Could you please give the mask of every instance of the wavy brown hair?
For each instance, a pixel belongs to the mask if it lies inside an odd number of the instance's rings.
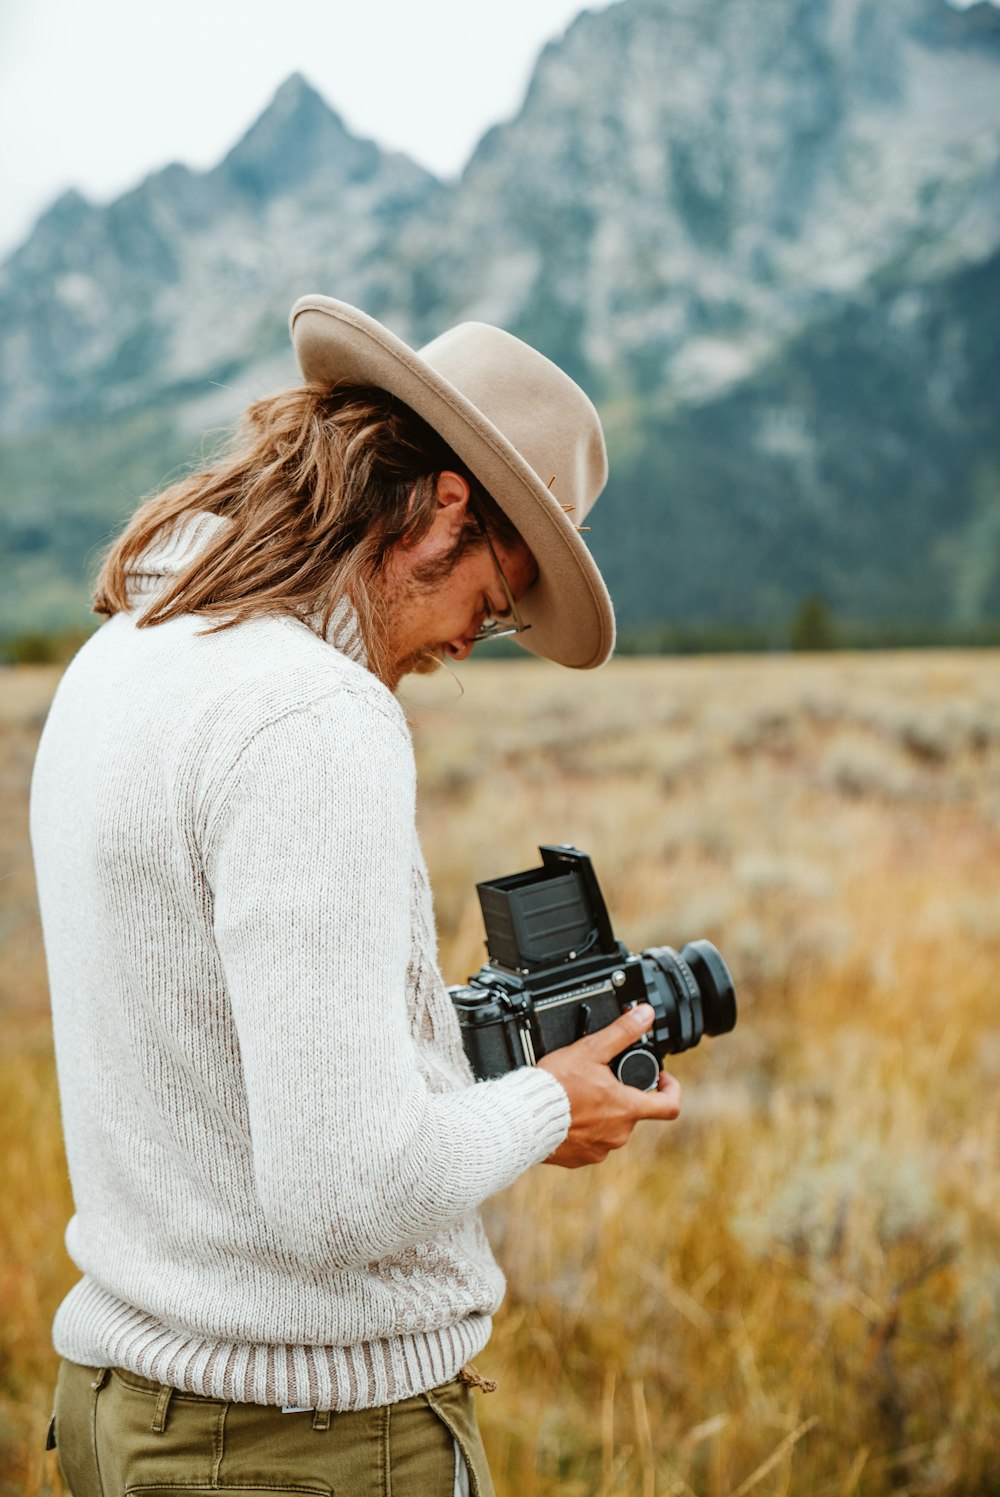
[[[436,480],[441,472],[454,470],[469,481],[477,512],[492,536],[509,545],[517,541],[516,529],[453,451],[427,423],[396,397],[375,387],[340,385],[332,388],[308,384],[251,405],[229,446],[212,468],[188,476],[144,501],[107,555],[94,588],[93,611],[109,616],[130,609],[129,576],[149,547],[194,512],[209,512],[231,521],[136,620],[138,627],[152,627],[186,612],[205,615],[221,630],[263,612],[313,618],[325,632],[339,600],[346,595],[355,607],[371,670],[385,679],[389,670],[379,589],[373,587],[394,544],[419,541],[429,530],[436,512]],[[484,542],[470,515],[450,560]]]

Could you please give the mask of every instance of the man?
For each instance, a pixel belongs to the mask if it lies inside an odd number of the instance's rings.
[[[575,384],[534,350],[497,329],[466,323],[416,353],[360,311],[326,297],[306,297],[292,311],[292,332],[305,386],[251,407],[241,438],[225,459],[143,504],[105,562],[94,606],[110,618],[66,671],[42,739],[33,787],[32,829],[49,968],[65,1132],[76,1210],[66,1242],[83,1276],[59,1309],[53,1335],[62,1360],[53,1430],[73,1497],[141,1489],[439,1494],[491,1492],[469,1387],[504,1286],[476,1215],[479,1204],[536,1162],[587,1165],[624,1143],[639,1117],[675,1118],[680,1094],[669,1076],[649,1095],[619,1085],[605,1063],[651,1022],[648,1008],[505,1078],[474,1086],[436,958],[430,897],[414,826],[414,768],[406,722],[391,692],[403,674],[507,631],[536,653],[581,669],[602,664],[614,645],[611,602],[578,532],[606,477],[603,441],[595,410]]]

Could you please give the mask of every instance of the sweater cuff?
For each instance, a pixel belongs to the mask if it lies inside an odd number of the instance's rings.
[[[502,1115],[499,1125],[506,1129],[508,1138],[520,1140],[517,1174],[547,1158],[564,1140],[569,1130],[570,1116],[569,1098],[561,1083],[547,1070],[534,1067],[520,1067],[500,1079],[478,1084],[495,1088],[497,1102]]]

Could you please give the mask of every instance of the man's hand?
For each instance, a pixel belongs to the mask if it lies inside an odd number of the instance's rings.
[[[656,1091],[645,1092],[620,1083],[607,1064],[651,1027],[654,1016],[652,1007],[645,1003],[627,1012],[610,1025],[574,1043],[551,1052],[537,1063],[556,1077],[569,1095],[571,1118],[569,1132],[561,1145],[545,1162],[573,1168],[602,1161],[611,1150],[625,1145],[637,1121],[644,1118],[674,1120],[680,1112],[680,1087],[675,1078],[661,1071]]]

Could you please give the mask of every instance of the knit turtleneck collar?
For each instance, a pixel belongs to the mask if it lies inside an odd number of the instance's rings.
[[[141,612],[145,610],[173,579],[185,571],[231,521],[223,516],[200,511],[192,513],[168,530],[161,532],[129,569],[128,591],[131,606]],[[337,650],[363,666],[367,666],[367,655],[360,631],[356,612],[349,599],[343,597],[335,605],[326,632],[322,631],[322,613],[303,618],[304,622]]]

